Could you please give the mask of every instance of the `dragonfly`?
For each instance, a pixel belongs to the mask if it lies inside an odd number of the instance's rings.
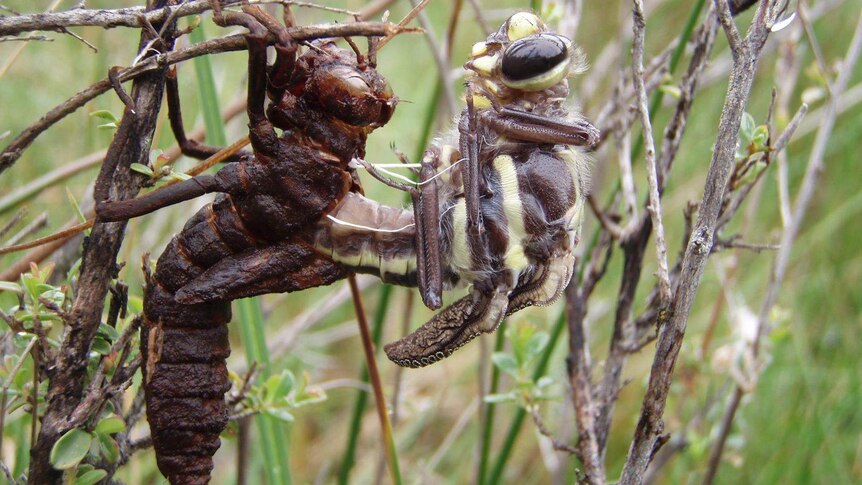
[[[467,295],[452,303],[411,334],[384,347],[387,357],[400,366],[421,367],[441,360],[481,334],[495,331],[504,317],[530,306],[546,306],[557,300],[571,279],[589,180],[589,149],[599,141],[601,131],[568,106],[568,77],[585,70],[584,56],[571,40],[552,32],[539,17],[526,11],[514,14],[483,42],[476,43],[466,64],[466,105],[457,122],[457,133],[435,140],[419,164],[417,185],[409,185],[395,180],[365,161],[359,161],[377,180],[410,194],[413,201],[412,213],[382,205],[353,192],[319,225],[314,246],[354,271],[377,274],[386,282],[418,286],[424,303],[431,309],[440,308],[442,291],[463,285],[469,288]]]

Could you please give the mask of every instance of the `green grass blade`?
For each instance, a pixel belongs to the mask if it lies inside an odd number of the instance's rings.
[[[268,485],[290,485],[292,481],[289,470],[288,438],[284,425],[273,417],[262,415],[256,415],[255,420],[260,438],[260,447],[264,460],[263,466]],[[255,299],[244,299],[236,302],[235,307],[242,341],[249,366],[256,361],[262,379],[268,378],[272,373],[265,335],[265,324],[259,301]],[[209,57],[201,56],[194,59],[198,90],[204,117],[207,142],[213,145],[223,146],[227,144],[220,112],[218,94],[216,89]],[[193,42],[204,41],[203,24],[189,34]]]
[[[496,407],[496,403],[485,403],[485,417],[482,424],[481,437],[481,445],[480,464],[478,476],[478,483],[483,484],[486,477],[493,432],[493,425]],[[496,331],[494,353],[502,351],[505,340],[505,326],[508,321],[504,320]],[[488,394],[496,394],[498,390],[500,377],[500,369],[496,366],[492,366],[491,382],[489,387]]]
[[[292,482],[289,470],[288,440],[284,425],[272,416],[258,415],[254,417],[260,438],[261,449],[264,460],[264,471],[266,475],[268,484],[288,485]],[[238,300],[235,305],[242,341],[245,348],[247,361],[249,365],[256,362],[262,379],[267,379],[272,373],[264,329],[264,321],[259,299],[253,298]]]

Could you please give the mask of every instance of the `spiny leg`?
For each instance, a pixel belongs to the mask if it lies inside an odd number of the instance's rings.
[[[277,42],[275,46],[276,56],[274,63],[267,70],[268,74],[267,91],[271,99],[276,103],[280,100],[286,87],[289,83],[294,70],[298,47],[297,43],[293,40],[287,29],[295,24],[288,4],[284,6],[284,25],[280,24],[277,20],[267,13],[257,8],[244,8],[245,12],[251,15],[269,31],[275,35]]]
[[[429,162],[422,160],[420,171],[420,189],[411,193],[413,202],[417,255],[418,282],[423,302],[429,309],[438,309],[442,303],[442,269],[440,239],[440,218],[438,192],[438,183],[435,179],[436,171]]]
[[[429,309],[438,309],[442,304],[442,269],[439,226],[440,220],[437,176],[436,164],[424,158],[421,163],[419,189],[392,180],[366,161],[357,160],[374,178],[387,185],[410,194],[412,201],[414,216],[416,257],[417,263],[418,283],[423,302]],[[400,157],[404,163],[406,159],[401,153]]]
[[[506,107],[501,107],[495,110],[488,110],[481,115],[482,122],[501,135],[520,140],[539,143],[561,144],[592,147],[599,141],[601,134],[599,130],[584,118],[580,117],[562,121],[533,113],[526,112]]]
[[[202,160],[210,157],[222,150],[222,147],[208,145],[189,138],[186,135],[183,122],[180,101],[176,69],[173,65],[169,70],[166,79],[166,91],[168,114],[170,125],[182,153],[187,156]],[[236,161],[240,155],[233,155],[225,159],[226,162]]]
[[[470,243],[471,263],[474,268],[487,268],[490,259],[488,255],[481,224],[481,195],[485,187],[480,175],[479,158],[478,121],[473,102],[472,93],[468,87],[466,98],[467,109],[466,120],[462,117],[459,126],[460,137],[459,142],[462,156],[466,157],[466,169],[462,169],[463,183],[466,211],[466,233]]]
[[[219,0],[212,0],[214,14],[213,19],[216,24],[223,27],[232,26],[240,26],[246,28],[249,32],[245,35],[249,54],[248,67],[249,75],[247,97],[247,112],[249,119],[249,124],[251,144],[256,154],[261,154],[277,157],[279,152],[279,143],[278,136],[273,126],[266,117],[265,108],[267,77],[267,28],[247,12],[254,9],[247,5],[242,6],[245,12],[223,11]]]
[[[100,221],[107,222],[126,220],[153,212],[161,208],[198,197],[207,193],[219,191],[215,175],[201,175],[161,189],[133,199],[117,201],[101,201],[96,204],[96,212]]]

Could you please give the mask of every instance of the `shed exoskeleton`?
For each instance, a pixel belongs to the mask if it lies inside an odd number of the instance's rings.
[[[231,318],[230,300],[266,293],[287,292],[328,284],[346,276],[348,269],[315,250],[312,241],[316,223],[351,193],[361,191],[350,160],[364,156],[367,134],[389,121],[397,101],[384,78],[374,69],[373,56],[339,48],[331,41],[314,41],[302,55],[285,27],[256,7],[245,5],[242,12],[223,12],[214,1],[215,21],[221,25],[239,25],[248,29],[248,116],[252,153],[239,153],[214,175],[200,176],[129,201],[99,201],[96,211],[101,222],[125,219],[210,192],[220,192],[213,203],[200,210],[169,243],[147,281],[141,343],[147,414],[159,469],[175,485],[208,484],[220,435],[228,421],[228,407],[223,396],[230,386],[225,361],[230,352],[227,325]],[[185,154],[199,158],[211,157],[221,149],[187,140],[183,130],[175,73],[170,74],[167,87],[170,124]],[[276,59],[268,66],[266,53],[269,34],[276,35]]]

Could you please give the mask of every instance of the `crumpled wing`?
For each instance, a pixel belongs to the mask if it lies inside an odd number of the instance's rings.
[[[397,341],[386,345],[384,350],[390,360],[401,366],[414,368],[427,366],[447,357],[482,333],[490,333],[496,330],[505,315],[508,304],[507,291],[498,291],[489,297],[475,290],[444,309],[412,333]]]

